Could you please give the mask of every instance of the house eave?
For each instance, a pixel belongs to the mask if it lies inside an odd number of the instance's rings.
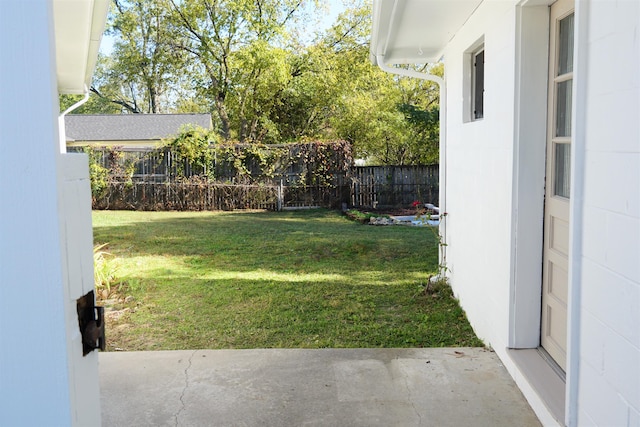
[[[371,41],[370,48],[370,59],[376,66],[379,58],[383,58],[387,64],[422,64],[438,62],[442,57],[444,50],[449,42],[484,0],[374,0],[373,4]]]
[[[93,73],[96,65],[100,43],[105,27],[109,4],[109,0],[53,0],[53,7],[57,78],[58,92],[62,94],[83,94],[90,85]]]

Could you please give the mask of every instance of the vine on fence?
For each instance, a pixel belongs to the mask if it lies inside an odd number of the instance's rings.
[[[219,140],[219,136],[213,131],[198,127],[188,126],[181,130],[180,134],[166,145],[169,150],[174,153],[176,162],[176,173],[178,177],[185,177],[190,175],[205,176],[214,179],[212,165],[214,158],[213,153],[210,146]],[[186,167],[190,167],[190,173],[187,173]],[[165,153],[168,151],[161,151]]]
[[[101,162],[102,156],[102,152],[96,150],[88,146],[84,147],[84,152],[88,155],[89,161],[89,174],[91,186],[91,190],[93,202],[103,196],[109,185],[109,169],[103,166]]]
[[[174,156],[173,179],[195,176],[205,176],[217,182],[226,181],[246,183],[262,182],[282,178],[286,174],[300,185],[335,185],[334,179],[337,174],[347,174],[353,164],[353,159],[350,145],[347,141],[324,142],[312,142],[274,145],[258,144],[223,143],[214,131],[191,127],[185,127],[178,136],[157,150],[165,156]]]
[[[337,174],[347,175],[353,163],[353,159],[351,149],[351,145],[345,141],[336,141],[329,144],[325,143],[314,142],[305,144],[300,144],[300,149],[297,156],[304,166],[302,168],[306,173],[301,174],[300,179],[302,185],[315,185],[330,186],[335,185],[335,178]]]
[[[113,195],[124,195],[126,189],[149,176],[154,177],[146,183],[161,183],[172,186],[187,186],[193,189],[200,188],[203,183],[217,184],[278,186],[282,181],[296,198],[304,201],[310,197],[315,200],[318,196],[311,195],[309,186],[323,187],[334,190],[345,184],[353,163],[350,144],[345,141],[270,145],[256,144],[222,143],[214,132],[198,128],[187,127],[175,138],[156,150],[148,151],[142,156],[132,158],[133,152],[125,152],[119,147],[95,149],[85,148],[90,160],[92,193],[94,206],[113,205]],[[136,166],[143,171],[133,182]],[[154,170],[153,174],[146,176],[144,170]]]
[[[100,198],[104,197],[109,186],[114,183],[121,183],[127,185],[131,185],[136,163],[139,159],[126,159],[120,147],[106,147],[101,149],[97,149],[87,146],[82,149],[88,155],[89,161],[89,174],[93,201]]]

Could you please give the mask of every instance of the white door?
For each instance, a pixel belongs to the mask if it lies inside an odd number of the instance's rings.
[[[551,6],[548,110],[547,131],[547,156],[544,225],[543,280],[541,331],[541,345],[558,364],[562,369],[566,369],[568,281],[569,227],[569,203],[571,188],[570,183],[572,104],[574,22],[574,0],[559,0]]]

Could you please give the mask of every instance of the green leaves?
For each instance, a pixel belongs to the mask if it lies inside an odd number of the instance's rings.
[[[85,113],[130,113],[211,112],[216,133],[225,141],[267,144],[320,140],[348,140],[356,157],[367,159],[370,164],[403,164],[432,163],[438,160],[438,88],[435,84],[417,79],[399,78],[383,72],[369,62],[369,43],[371,23],[371,5],[369,0],[354,0],[325,33],[313,34],[309,23],[320,17],[327,0],[143,0],[115,0],[108,31],[114,40],[111,56],[100,58],[92,91],[94,95],[81,111]],[[430,66],[428,72],[442,75],[442,66]],[[61,100],[63,106],[69,106],[74,99],[68,97]],[[297,37],[296,30],[306,34]]]
[[[109,62],[102,64],[98,71],[94,89],[94,93],[110,100],[125,111],[135,113],[159,113],[169,111],[173,106],[173,96],[174,88],[179,85],[181,72],[185,64],[185,56],[176,54],[175,48],[181,41],[173,20],[170,4],[167,0],[117,0],[109,21],[109,31],[115,38]]]
[[[185,177],[185,167],[189,166],[194,175],[213,175],[213,170],[212,166],[214,156],[212,150],[210,150],[210,145],[218,140],[217,135],[210,131],[199,127],[188,126],[180,130],[180,134],[168,144],[168,145],[176,156],[177,166],[177,172],[179,176]]]
[[[102,152],[93,149],[88,146],[84,148],[84,152],[88,155],[89,161],[89,175],[91,187],[92,197],[94,201],[102,197],[107,189],[109,181],[109,170],[102,165]]]

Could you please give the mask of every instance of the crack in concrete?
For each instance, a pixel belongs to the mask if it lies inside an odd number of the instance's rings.
[[[185,385],[182,391],[179,399],[181,404],[180,409],[176,412],[174,416],[175,420],[175,427],[179,427],[179,417],[181,413],[185,410],[185,406],[184,397],[187,390],[189,386],[189,376],[188,372],[192,365],[192,360],[198,350],[194,350],[188,360],[188,364],[184,371],[185,381]]]
[[[412,397],[411,389],[410,388],[408,378],[409,380],[409,376],[404,370],[400,369],[398,369],[402,372],[402,376],[406,390],[409,401],[414,411],[418,418],[419,422],[418,421],[418,426],[422,426],[422,418],[420,413],[418,410]],[[399,359],[397,357],[395,362],[399,363]]]

